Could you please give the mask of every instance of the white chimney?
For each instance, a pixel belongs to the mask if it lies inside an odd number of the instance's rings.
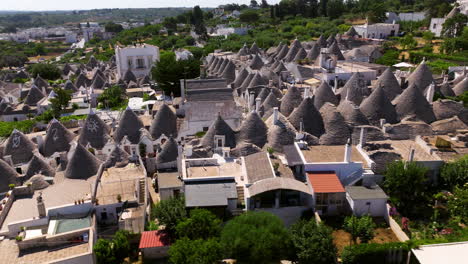
[[[334,84],[334,91],[335,93],[338,89],[338,75],[335,75]]]
[[[249,105],[249,111],[250,111],[254,110],[252,109],[254,105],[255,96],[254,93],[250,93],[249,96],[248,100],[249,104],[248,107]]]
[[[279,110],[278,112],[278,107],[274,107],[273,110],[273,124],[276,124],[278,121],[278,114]]]
[[[359,143],[361,147],[365,146],[366,142],[367,132],[366,127],[362,127],[360,133],[360,139]]]
[[[352,147],[350,141],[350,139],[348,139],[348,141],[345,146],[344,161],[344,162],[349,163],[351,162],[351,157]]]
[[[305,99],[309,97],[309,92],[310,92],[309,88],[305,88],[304,91],[304,95],[303,93],[304,99]]]
[[[260,98],[256,98],[255,103],[256,101],[255,111],[258,113],[260,109],[261,101],[261,99]]]
[[[39,217],[42,218],[46,216],[46,211],[44,202],[42,197],[42,193],[41,192],[37,198],[36,197],[37,201],[37,205]]]
[[[435,90],[435,84],[433,81],[429,86],[426,94],[426,98],[429,103],[432,104],[434,96]]]
[[[382,118],[381,120],[380,118],[380,127],[383,128],[386,123],[386,119]]]
[[[415,149],[413,147],[410,151],[408,160],[409,162],[413,162],[415,153]]]

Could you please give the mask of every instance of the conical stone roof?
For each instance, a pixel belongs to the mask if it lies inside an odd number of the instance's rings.
[[[92,55],[89,60],[87,64],[85,65],[88,67],[92,69],[98,66],[98,62],[94,56]]]
[[[48,126],[46,135],[43,143],[41,147],[41,153],[46,157],[50,156],[57,152],[62,152],[69,151],[71,141],[75,138],[74,134],[67,129],[57,120],[53,118],[50,122]]]
[[[176,161],[178,156],[178,147],[177,143],[174,138],[171,137],[161,146],[161,150],[158,154],[156,158],[156,163],[157,165],[170,162]]]
[[[287,69],[282,62],[280,62],[277,67],[273,70],[274,72],[279,74],[280,73],[284,71],[287,71]]]
[[[254,42],[251,47],[249,51],[250,51],[251,54],[256,54],[260,53],[260,50],[256,43],[257,42]]]
[[[212,73],[214,74],[212,75],[217,75],[221,73],[222,73],[222,71],[229,61],[228,59],[222,59],[222,63],[219,64],[216,69],[214,69]]]
[[[256,98],[260,98],[260,102],[263,103],[266,98],[267,98],[270,93],[270,89],[266,88],[262,88],[260,92],[257,96]]]
[[[394,99],[397,95],[401,94],[402,90],[399,83],[395,76],[392,72],[390,68],[387,68],[381,75],[378,79],[374,87],[377,88],[377,87],[382,86],[383,90],[390,101]]]
[[[219,64],[220,60],[219,58],[215,56],[212,60],[211,64],[210,65],[207,70],[211,72],[215,67]]]
[[[315,107],[319,110],[324,104],[328,102],[333,104],[337,106],[339,102],[338,99],[327,82],[322,82],[315,92],[314,97],[314,103]]]
[[[295,108],[293,112],[289,115],[288,119],[291,124],[299,131],[302,123],[303,132],[304,131],[319,138],[324,132],[324,126],[322,117],[317,109],[316,109],[312,98],[305,98],[297,108]]]
[[[323,145],[339,145],[346,144],[351,135],[350,131],[342,115],[338,111],[334,105],[327,103],[320,110],[322,117],[324,122],[325,132],[319,139],[319,143]]]
[[[352,102],[348,100],[343,100],[345,101],[341,101],[337,108],[337,109],[343,117],[344,118],[346,123],[351,127],[364,125],[368,125],[369,123],[368,119],[366,117],[361,111],[357,105],[356,105]]]
[[[64,85],[64,89],[67,90],[69,90],[74,92],[78,90],[76,86],[69,80],[68,79]]]
[[[80,144],[77,144],[75,149],[74,149],[65,171],[64,176],[69,179],[80,179],[85,180],[97,174],[99,167],[101,163],[93,154],[86,149]]]
[[[407,80],[408,82],[408,86],[415,85],[422,91],[426,91],[424,90],[434,81],[431,70],[429,68],[425,62],[426,61],[422,61],[420,65],[417,67],[413,73],[411,73]]]
[[[387,123],[393,124],[398,122],[398,117],[394,107],[388,97],[382,86],[378,86],[371,94],[370,96],[364,99],[360,106],[361,111],[365,115],[372,125],[380,126],[380,119],[385,119]]]
[[[125,167],[129,162],[130,155],[117,144],[116,144],[113,150],[112,151],[109,155],[105,163],[105,167],[107,168],[114,167]]]
[[[17,172],[7,163],[4,160],[0,159],[0,191],[1,193],[9,191],[9,185],[12,184],[17,184]]]
[[[332,54],[336,55],[338,60],[345,60],[345,59],[336,41],[334,41],[328,49],[328,52]]]
[[[395,109],[400,119],[407,117],[413,117],[418,119],[424,122],[429,123],[435,121],[435,116],[431,106],[426,99],[419,88],[414,85],[412,85],[405,89],[402,94],[395,99],[393,103],[396,105]]]
[[[36,145],[27,137],[19,130],[14,129],[12,133],[9,137],[3,150],[3,156],[11,155],[11,158],[14,164],[19,164],[28,162],[32,157],[33,153],[36,149]]]
[[[257,112],[253,111],[248,114],[246,118],[242,123],[239,129],[238,136],[238,145],[244,143],[250,143],[255,145],[261,148],[266,144],[267,138],[267,130],[268,130],[266,125]]]
[[[62,71],[63,75],[68,75],[72,70],[71,66],[67,63],[63,66]]]
[[[455,88],[454,86],[453,90],[456,96],[462,95],[463,93],[468,91],[468,76],[462,80],[462,81],[455,85]]]
[[[295,86],[291,86],[288,90],[284,97],[282,98],[280,106],[280,110],[283,115],[287,117],[291,114],[294,109],[295,108],[299,106],[302,101],[302,96],[300,91]]]
[[[262,117],[268,117],[272,114],[273,110],[274,107],[278,107],[280,106],[280,102],[278,100],[276,96],[273,92],[270,92],[270,93],[267,97],[262,104],[260,108],[261,108]]]
[[[258,70],[262,68],[264,64],[263,61],[259,55],[255,55],[251,61],[249,65],[250,68],[254,70]]]
[[[40,75],[37,75],[37,76],[34,80],[33,84],[39,88],[47,88],[49,86],[48,82],[43,79]]]
[[[85,146],[89,143],[91,147],[97,149],[101,149],[105,146],[109,139],[109,135],[110,129],[97,115],[92,112],[89,113],[87,117],[83,126],[80,131],[79,140],[78,140],[81,145]]]
[[[134,112],[128,107],[123,113],[119,122],[119,124],[114,134],[114,140],[119,143],[125,135],[127,138],[132,144],[138,144],[140,139],[141,134],[140,129],[144,127],[142,122]]]
[[[80,73],[75,81],[75,87],[79,88],[78,89],[82,87],[87,87],[89,82],[89,79],[82,73]]]
[[[25,180],[26,180],[35,175],[38,174],[51,177],[55,176],[55,170],[45,161],[43,157],[37,154],[34,154],[32,158],[27,167],[27,169],[25,175]]]
[[[177,118],[174,112],[170,108],[170,107],[163,103],[159,109],[156,114],[153,120],[149,131],[151,135],[155,140],[159,138],[163,134],[169,137],[177,137]]]
[[[306,58],[307,54],[307,53],[304,48],[303,49],[302,46],[296,54],[295,59],[294,57],[293,61],[300,61]]]
[[[222,78],[226,79],[228,84],[232,83],[235,79],[236,68],[235,64],[231,61],[229,61],[229,62],[225,68],[222,74],[221,75]]]
[[[455,96],[455,94],[452,88],[451,88],[449,83],[448,82],[444,82],[442,85],[441,83],[440,90],[442,94],[443,95],[447,97],[448,96]]]
[[[24,101],[25,104],[31,106],[36,106],[39,101],[45,97],[45,95],[37,87],[33,85],[27,95]]]
[[[352,25],[352,28],[351,26],[345,34],[346,36],[353,37],[358,36],[358,34],[354,28]]]
[[[320,54],[320,48],[318,44],[313,44],[311,49],[307,52],[306,58],[310,60],[311,61],[315,61]]]
[[[320,35],[316,42],[317,45],[321,48],[325,48],[327,47],[327,43],[325,38],[322,36],[324,35]]]
[[[364,81],[364,77],[361,73],[357,72],[352,75],[352,76],[346,83],[342,89],[340,93],[341,95],[341,100],[345,100],[346,99],[352,101],[355,105],[360,105],[363,99],[369,95],[370,93],[369,89],[367,87],[365,79]]]
[[[137,78],[136,77],[130,69],[128,69],[125,73],[122,79],[127,82],[127,83],[131,81],[136,82],[137,82]]]
[[[278,53],[276,57],[276,59],[280,60],[284,59],[284,58],[288,53],[289,52],[289,48],[285,43],[282,48]]]
[[[92,87],[95,89],[101,89],[105,86],[106,82],[102,77],[98,76],[97,76],[92,83],[91,86]]]
[[[235,136],[234,132],[230,126],[225,122],[219,114],[214,122],[210,127],[207,132],[203,137],[200,142],[203,147],[208,148],[213,148],[215,145],[215,136],[225,136],[225,147],[229,147],[234,148],[236,144],[235,140]]]
[[[249,72],[244,68],[242,68],[237,74],[236,78],[232,84],[230,85],[234,88],[236,88],[240,87],[249,74]]]
[[[241,57],[242,56],[246,56],[250,54],[248,53],[250,53],[248,48],[244,43],[244,46],[238,51],[237,56]]]
[[[291,123],[287,120],[285,116],[278,112],[278,118],[277,122],[274,122],[274,117],[273,115],[268,118],[266,122],[268,129],[268,145],[272,147],[275,150],[281,152],[283,151],[283,146],[290,145],[294,143],[297,131]]]
[[[284,58],[284,59],[286,62],[290,62],[293,61],[300,48],[301,47],[294,46],[296,45],[291,45],[291,47],[290,47],[288,52]]]

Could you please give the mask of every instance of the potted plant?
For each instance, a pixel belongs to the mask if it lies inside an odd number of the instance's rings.
[[[23,237],[21,236],[16,236],[15,238],[17,242],[19,242],[23,240]]]
[[[117,197],[118,202],[121,203],[122,202],[122,198],[120,194],[118,194]]]
[[[12,190],[14,189],[16,185],[14,184],[10,184],[8,185],[11,191]]]
[[[26,227],[22,226],[21,225],[20,229],[22,232],[26,230]]]
[[[267,151],[269,154],[270,158],[274,158],[274,154],[275,150],[271,147],[267,147]]]

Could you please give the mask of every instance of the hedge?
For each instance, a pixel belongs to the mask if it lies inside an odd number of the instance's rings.
[[[438,59],[454,61],[463,62],[468,62],[468,56],[467,56],[463,53],[458,56],[454,55],[449,55],[437,53],[428,53],[416,51],[411,51],[409,52],[410,56],[410,61],[413,63],[418,63],[425,57],[426,59],[430,58],[431,59]]]
[[[361,244],[349,246],[345,247],[343,251],[341,256],[343,264],[365,264],[386,263],[386,258],[390,256],[391,250],[395,250],[402,249],[402,263],[406,263],[406,257],[408,252],[410,248],[406,243],[394,242],[395,243],[375,244],[377,243],[365,244]],[[397,263],[396,261],[391,263]]]

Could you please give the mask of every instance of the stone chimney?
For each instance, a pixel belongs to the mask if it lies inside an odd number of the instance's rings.
[[[259,112],[261,103],[261,99],[260,98],[256,98],[255,101],[255,110],[258,114]]]
[[[344,162],[349,163],[351,162],[351,158],[352,148],[351,143],[349,138],[348,141],[345,146],[344,161]]]
[[[360,132],[360,136],[359,143],[361,147],[365,146],[366,143],[367,131],[366,127],[362,127]]]
[[[273,110],[273,124],[276,124],[278,121],[278,113],[279,115],[278,107],[274,107]]]
[[[434,97],[435,89],[435,83],[433,82],[429,85],[426,96],[426,99],[431,105]]]
[[[249,101],[248,99],[249,105],[248,104],[249,108],[249,112],[250,111],[254,110],[252,109],[254,105],[255,95],[254,93],[250,93],[249,96]]]
[[[44,203],[42,196],[42,191],[37,198],[37,206],[40,219],[41,218],[45,217],[46,215],[46,211]]]

